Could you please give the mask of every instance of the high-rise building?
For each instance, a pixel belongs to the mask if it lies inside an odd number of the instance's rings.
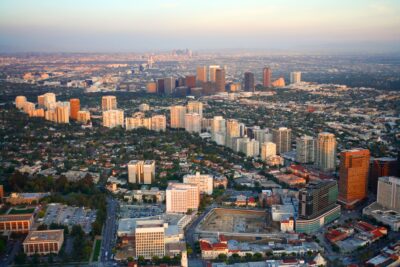
[[[165,255],[165,232],[168,226],[169,225],[162,220],[137,220],[133,231],[134,239],[134,244],[135,248],[134,251],[137,258],[141,256],[147,259],[151,259],[155,256],[161,258]]]
[[[225,92],[225,69],[219,68],[220,69],[216,69],[215,74],[216,91],[219,92]]]
[[[104,111],[113,110],[117,109],[117,101],[116,96],[103,96],[102,99],[102,110]]]
[[[164,79],[158,79],[157,82],[157,93],[160,94],[164,94],[165,92],[165,84]]]
[[[170,123],[170,127],[173,128],[185,128],[185,121],[186,107],[184,106],[171,106],[170,111],[170,119],[171,119]]]
[[[185,213],[189,210],[197,210],[200,203],[200,191],[198,186],[194,184],[176,183],[169,183],[169,184],[166,190],[166,213]]]
[[[27,103],[27,100],[25,96],[17,96],[15,100],[15,105],[17,109],[22,109],[25,103],[26,101]]]
[[[189,132],[190,133],[201,133],[201,116],[197,113],[186,113],[184,117],[185,131]]]
[[[174,90],[176,86],[175,82],[175,78],[169,77],[165,78],[164,79],[164,83],[165,93],[166,95],[170,95],[174,93]]]
[[[56,100],[56,95],[53,93],[46,93],[42,96],[44,97],[43,103],[44,101],[44,107],[47,109],[51,109],[55,108]]]
[[[272,72],[271,68],[267,67],[266,66],[263,70],[263,86],[268,88],[271,87],[272,77]]]
[[[286,85],[284,77],[281,77],[276,80],[271,83],[272,87],[284,87]]]
[[[198,84],[201,85],[202,83],[207,81],[207,67],[205,66],[198,66],[196,70],[196,74],[197,74],[196,76]]]
[[[148,82],[146,86],[147,92],[148,93],[157,93],[157,83],[153,82]]]
[[[220,67],[219,65],[210,65],[209,68],[209,81],[214,82],[216,82],[216,70],[221,68]]]
[[[62,102],[57,105],[55,110],[57,118],[57,123],[69,123],[70,111],[69,102]]]
[[[377,186],[379,177],[388,176],[398,176],[397,169],[398,171],[399,166],[398,162],[396,158],[384,157],[382,158],[375,158],[371,160],[370,165],[370,169],[368,181],[369,181],[369,187],[372,192],[375,193],[377,192]]]
[[[325,132],[321,132],[323,133],[319,133],[316,142],[316,149],[315,164],[320,170],[325,171],[334,171],[336,168],[336,139],[334,134]]]
[[[128,182],[130,183],[143,184],[152,184],[155,180],[155,161],[153,160],[145,160],[147,161],[139,160],[132,160],[127,164],[128,168]]]
[[[104,127],[113,128],[119,126],[123,127],[124,125],[124,111],[122,110],[105,110],[107,111],[103,111],[103,125]]]
[[[0,202],[1,204],[4,197],[4,189],[3,185],[0,185]]]
[[[255,90],[255,84],[254,73],[250,72],[245,72],[244,75],[244,90],[250,92],[254,92]]]
[[[70,99],[70,117],[75,120],[77,120],[78,112],[80,109],[80,100],[76,98],[72,99]]]
[[[291,72],[290,75],[290,83],[293,84],[300,83],[301,81],[301,72]]]
[[[198,186],[200,193],[202,193],[210,195],[213,193],[213,176],[211,175],[204,174],[200,174],[200,172],[196,172],[196,174],[192,175],[193,174],[188,174],[183,177],[183,183],[188,184],[194,184]]]
[[[237,147],[239,147],[239,151],[245,154],[247,158],[248,157],[255,157],[259,155],[260,153],[260,146],[259,142],[254,139],[251,139],[251,140],[247,137],[243,138],[237,139]]]
[[[79,112],[78,110],[77,117],[77,121],[85,124],[89,122],[91,118],[90,113],[89,111],[80,110]]]
[[[187,105],[187,113],[196,113],[203,117],[203,103],[198,101],[189,101]]]
[[[204,95],[212,95],[214,92],[214,83],[210,81],[206,81],[208,82],[203,82],[201,86],[202,86],[203,90],[202,91]]]
[[[264,161],[268,160],[269,158],[277,156],[276,155],[276,144],[272,142],[263,142],[261,146],[261,159]]]
[[[387,209],[396,211],[400,213],[400,179],[399,177],[389,176],[383,176],[385,177],[380,177],[378,181],[377,202],[379,204],[383,207]]]
[[[313,163],[315,159],[315,146],[316,146],[314,137],[309,136],[305,135],[296,139],[296,161],[300,163]]]
[[[299,190],[299,201],[298,218],[296,221],[296,232],[305,233],[310,233],[318,231],[322,226],[336,220],[340,215],[340,205],[336,204],[338,196],[338,186],[335,180],[325,180],[318,182],[311,182],[303,189]]]
[[[368,175],[369,172],[370,154],[369,150],[365,149],[354,149],[341,152],[340,156],[339,179],[339,201],[344,204],[348,208],[352,208],[359,202],[363,200],[367,197]]]
[[[229,119],[227,120],[226,121],[226,141],[225,143],[227,147],[232,148],[232,139],[241,136],[240,133],[240,125],[237,119]]]
[[[220,145],[225,145],[226,125],[225,119],[221,116],[214,116],[211,126],[211,139]]]
[[[31,102],[26,101],[26,102],[23,103],[23,107],[22,108],[24,112],[24,113],[28,114],[32,111],[36,109],[35,104]]]
[[[45,96],[43,95],[39,95],[37,98],[38,103],[38,107],[43,108],[45,107],[44,102],[45,104]]]
[[[155,115],[151,117],[151,129],[154,131],[166,131],[166,116],[164,115]]]
[[[196,87],[196,76],[194,75],[189,75],[185,76],[185,86],[189,88],[193,88]]]
[[[286,152],[291,151],[291,144],[292,130],[285,127],[280,127],[280,128],[272,130],[273,139],[273,143],[277,144],[276,145],[278,155]]]
[[[23,247],[25,255],[31,256],[35,254],[45,255],[50,254],[58,254],[62,247],[64,240],[64,230],[60,229],[55,230],[51,230],[31,231],[29,233],[23,242]]]

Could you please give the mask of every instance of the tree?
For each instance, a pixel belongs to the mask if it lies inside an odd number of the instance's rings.
[[[221,262],[225,262],[227,259],[227,255],[225,254],[219,254],[217,258],[217,260]]]
[[[27,259],[27,255],[24,253],[22,252],[18,254],[14,257],[16,258],[14,259],[16,264],[25,264]]]

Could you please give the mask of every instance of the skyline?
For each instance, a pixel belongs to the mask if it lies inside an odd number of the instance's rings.
[[[180,0],[168,1],[154,0],[142,2],[121,0],[115,1],[98,1],[88,0],[83,2],[73,1],[50,1],[46,0],[38,2],[22,0],[13,1],[5,0],[0,2],[0,52],[142,52],[154,50],[160,51],[187,47],[196,50],[211,50],[232,49],[276,51],[320,52],[399,52],[400,42],[400,3],[392,0],[379,1],[375,0],[357,1],[323,1],[308,0],[300,4],[293,0],[263,2],[259,0],[246,1],[186,1]]]

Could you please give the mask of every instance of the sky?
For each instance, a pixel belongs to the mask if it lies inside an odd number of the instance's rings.
[[[348,52],[356,51],[375,52],[400,52],[400,0],[141,0],[0,0],[0,52],[125,52],[164,51],[174,49],[190,48],[195,51],[211,50],[240,49],[275,51],[325,51]]]

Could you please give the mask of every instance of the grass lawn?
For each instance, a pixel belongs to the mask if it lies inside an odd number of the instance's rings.
[[[101,240],[97,239],[95,245],[93,256],[92,262],[93,261],[98,261],[98,260],[100,253],[101,244]]]
[[[16,208],[12,208],[9,212],[9,214],[23,214],[32,213],[34,212],[34,208],[20,208],[22,209]]]

